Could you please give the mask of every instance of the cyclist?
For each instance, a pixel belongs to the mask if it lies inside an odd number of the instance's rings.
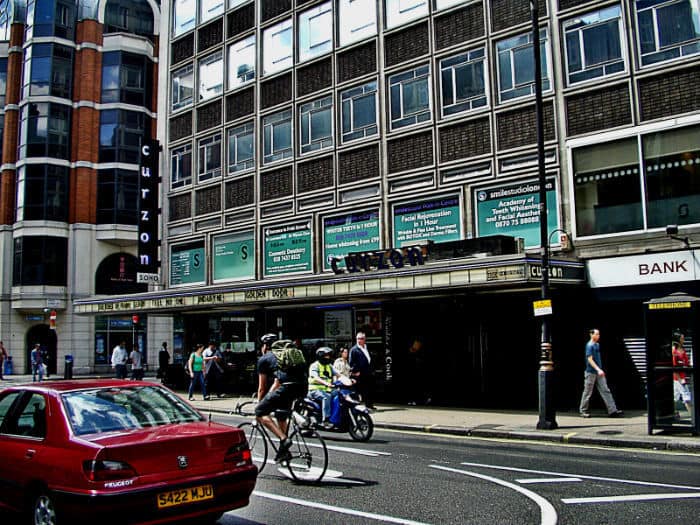
[[[340,379],[340,374],[335,370],[331,364],[333,350],[328,347],[321,347],[316,350],[317,360],[309,366],[308,391],[309,397],[320,403],[321,403],[323,420],[321,426],[325,429],[332,429],[333,425],[330,421],[333,398],[337,393],[333,387],[333,381]]]
[[[262,346],[261,351],[262,354],[257,363],[258,379],[257,400],[261,401],[269,391],[274,382],[275,375],[275,371],[277,367],[277,363],[275,355],[271,351],[272,344],[278,339],[277,335],[269,332],[261,337]]]
[[[306,389],[306,366],[296,366],[283,370],[276,364],[274,371],[275,379],[270,389],[260,401],[256,407],[255,413],[257,421],[273,433],[281,442],[275,458],[275,463],[290,459],[289,449],[293,441],[287,437],[287,420],[290,414],[290,410],[295,399],[304,396]],[[268,336],[274,334],[268,334],[261,339],[265,347],[270,348],[273,341]],[[276,422],[269,414],[274,411]]]

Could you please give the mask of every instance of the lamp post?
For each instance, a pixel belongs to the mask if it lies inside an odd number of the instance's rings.
[[[530,0],[534,59],[536,127],[539,182],[539,211],[541,266],[542,271],[541,290],[541,299],[548,299],[549,293],[549,268],[547,206],[545,165],[544,142],[541,61],[539,19],[537,0]],[[538,374],[539,419],[537,425],[537,429],[552,430],[557,428],[553,398],[554,364],[553,362],[549,315],[542,316],[540,355],[540,366]]]

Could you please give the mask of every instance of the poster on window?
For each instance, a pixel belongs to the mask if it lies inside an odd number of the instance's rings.
[[[308,272],[312,271],[312,241],[310,220],[297,223],[264,228],[263,232],[264,242],[264,273],[265,277],[272,276]]]
[[[333,257],[338,260],[338,267],[345,267],[343,258],[351,252],[362,252],[380,249],[379,213],[376,211],[362,212],[324,218],[323,222],[324,262],[324,269],[331,269],[330,261]]]
[[[173,247],[171,251],[170,266],[170,281],[171,285],[185,285],[205,282],[205,262],[204,241]]]
[[[477,236],[504,235],[523,238],[525,247],[540,247],[539,202],[539,183],[535,180],[513,184],[501,185],[475,190]],[[547,231],[550,232],[559,228],[557,196],[554,177],[549,177],[546,185],[547,197]]]
[[[346,344],[351,344],[354,339],[352,331],[352,310],[332,310],[324,312],[324,337],[327,342],[340,342]]]
[[[255,261],[254,238],[252,230],[251,232],[240,233],[217,236],[213,241],[213,278],[214,282],[230,280],[236,280],[253,279],[255,276]]]
[[[394,237],[393,247],[400,247],[426,243],[427,241],[442,242],[457,240],[462,238],[460,203],[458,196],[448,196],[430,200],[403,204],[394,206],[393,213]]]

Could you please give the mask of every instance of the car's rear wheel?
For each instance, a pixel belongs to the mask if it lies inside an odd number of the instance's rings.
[[[57,525],[57,519],[55,503],[52,495],[47,491],[39,491],[32,500],[31,511],[31,518],[29,522],[33,525]]]

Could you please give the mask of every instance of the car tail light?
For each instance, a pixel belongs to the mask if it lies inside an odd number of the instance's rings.
[[[138,474],[128,463],[119,461],[99,460],[87,460],[83,462],[83,470],[87,478],[91,481],[117,480],[133,478]]]
[[[224,462],[229,463],[233,463],[235,467],[239,467],[252,464],[252,455],[247,443],[245,441],[229,448],[224,457]]]

